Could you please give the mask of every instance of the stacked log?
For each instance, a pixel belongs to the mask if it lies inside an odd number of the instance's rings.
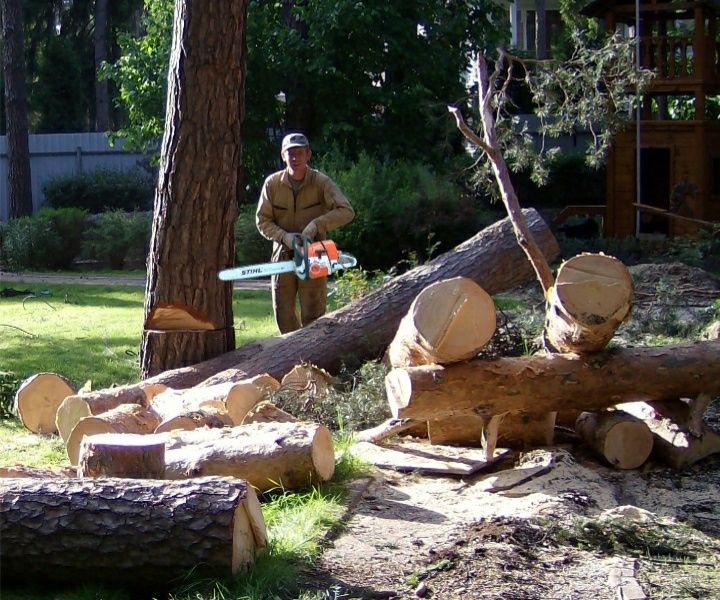
[[[646,462],[653,448],[653,436],[646,422],[622,410],[613,410],[599,413],[587,412],[581,413],[575,422],[575,429],[582,439],[611,465],[620,469],[636,469]]]
[[[141,479],[164,479],[165,469],[165,441],[162,436],[129,434],[106,433],[88,436],[83,439],[79,453],[78,475],[82,477],[119,477]]]
[[[63,376],[53,373],[38,373],[24,380],[19,386],[14,398],[14,408],[15,412],[25,427],[34,433],[49,435],[57,433],[56,416],[58,408],[67,396],[75,394],[76,390],[71,383]]]
[[[105,478],[96,479],[38,478],[0,479],[0,524],[3,540],[0,550],[0,573],[3,583],[37,581],[48,583],[72,583],[94,581],[155,590],[190,573],[202,577],[229,578],[253,561],[257,552],[266,545],[265,524],[255,491],[247,482],[231,477],[208,477],[184,481],[169,481]],[[102,524],[102,535],[98,535],[98,524]]]

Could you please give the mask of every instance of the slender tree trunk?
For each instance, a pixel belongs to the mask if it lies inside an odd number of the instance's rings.
[[[240,128],[244,111],[246,0],[227,2],[220,0],[178,0],[175,9],[173,39],[169,72],[167,113],[155,207],[146,292],[144,329],[141,351],[141,377],[205,360],[232,350],[235,345],[232,310],[232,285],[219,280],[216,272],[234,263],[234,223],[236,219],[240,157]],[[188,317],[168,321],[164,316],[169,312]]]
[[[96,0],[95,4],[94,27],[94,48],[95,70],[95,130],[99,132],[104,132],[109,131],[110,127],[109,122],[109,100],[108,81],[104,79],[102,81],[98,78],[100,68],[103,62],[107,60],[107,18],[108,0]]]
[[[548,57],[547,48],[546,5],[545,0],[535,0],[535,50],[537,59],[545,59]]]
[[[9,218],[16,218],[31,215],[33,211],[27,117],[27,98],[25,76],[23,25],[21,0],[0,0],[3,23],[4,58],[3,63],[5,78],[5,100],[7,125],[8,161]]]

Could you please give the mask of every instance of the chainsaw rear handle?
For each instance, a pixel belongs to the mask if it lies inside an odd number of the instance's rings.
[[[296,274],[302,279],[308,278],[310,273],[309,254],[308,250],[309,246],[312,242],[310,239],[299,234],[294,236],[292,244],[293,254],[293,261],[295,265]]]

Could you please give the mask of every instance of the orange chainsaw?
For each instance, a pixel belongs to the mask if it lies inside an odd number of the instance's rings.
[[[293,271],[302,280],[323,278],[340,270],[357,266],[357,260],[353,255],[339,251],[335,243],[330,240],[314,242],[297,234],[293,241],[293,249],[294,255],[292,260],[259,264],[222,270],[218,274],[219,280],[228,281],[269,276]]]

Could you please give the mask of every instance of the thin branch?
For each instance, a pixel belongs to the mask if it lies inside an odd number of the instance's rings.
[[[458,129],[469,141],[478,147],[487,154],[490,155],[492,151],[488,145],[471,129],[466,124],[460,110],[456,107],[448,105],[448,111],[455,117]]]
[[[0,326],[15,329],[22,332],[23,333],[29,337],[34,338],[38,337],[38,336],[27,331],[19,327],[12,325],[8,324],[0,323]]]

